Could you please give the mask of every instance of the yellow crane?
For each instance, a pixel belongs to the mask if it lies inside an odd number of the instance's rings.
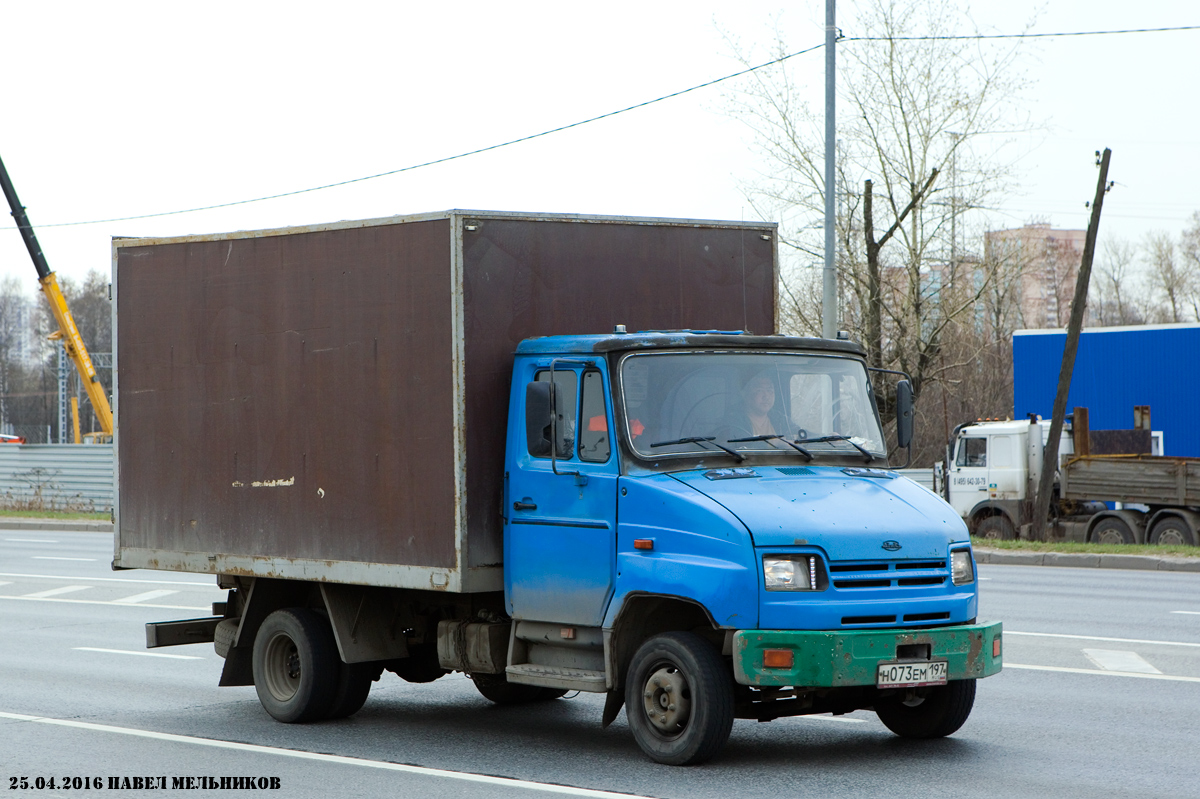
[[[102,431],[106,435],[111,436],[113,432],[113,420],[111,408],[107,396],[58,283],[55,273],[50,270],[32,227],[16,193],[2,160],[0,160],[0,183],[16,223],[37,271],[41,290],[46,297],[59,329],[52,338],[61,340],[67,353],[74,363],[89,398]],[[76,410],[75,423],[75,437],[78,441],[78,419]]]

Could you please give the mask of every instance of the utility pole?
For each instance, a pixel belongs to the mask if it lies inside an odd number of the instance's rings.
[[[825,98],[825,198],[823,291],[822,302],[822,337],[828,339],[835,339],[837,330],[837,290],[835,264],[835,249],[836,187],[835,172],[836,138],[835,101],[835,45],[837,37],[835,0],[826,0],[825,71],[826,75]]]
[[[1049,511],[1053,479],[1057,469],[1059,444],[1083,319],[1103,199],[1110,185],[1107,180],[1111,151],[1107,147],[1097,161],[1100,171],[1095,197],[1091,206],[1091,214],[1080,268],[1077,278],[1048,440],[1044,449],[1043,463],[1034,507],[1031,533],[1034,540],[1046,540],[1046,523]]]

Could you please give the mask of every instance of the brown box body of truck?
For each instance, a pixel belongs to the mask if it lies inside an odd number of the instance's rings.
[[[511,365],[516,344],[526,337],[647,329],[747,329],[760,334],[775,333],[776,238],[773,224],[452,211],[310,227],[161,239],[117,239],[113,244],[117,481],[115,566],[233,574],[457,591],[498,590],[502,585],[501,493]]]

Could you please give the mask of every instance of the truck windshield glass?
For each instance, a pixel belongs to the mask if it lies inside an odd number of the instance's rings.
[[[639,353],[623,359],[621,372],[626,424],[632,449],[641,457],[656,458],[671,454],[697,456],[699,447],[694,444],[661,444],[701,438],[748,455],[757,452],[785,452],[801,457],[833,452],[861,457],[858,446],[879,457],[886,457],[882,435],[869,392],[866,372],[861,363],[852,359],[783,353]],[[788,441],[798,443],[804,454],[796,450]]]

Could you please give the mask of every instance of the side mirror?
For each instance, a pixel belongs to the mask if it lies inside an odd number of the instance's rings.
[[[913,437],[913,392],[911,384],[908,380],[901,380],[897,383],[895,404],[896,410],[897,434],[897,441],[900,448],[910,447]]]
[[[551,431],[552,415],[554,411],[554,386],[552,382],[535,381],[527,384],[526,393],[525,422],[528,452],[535,457],[549,457],[552,453]]]

